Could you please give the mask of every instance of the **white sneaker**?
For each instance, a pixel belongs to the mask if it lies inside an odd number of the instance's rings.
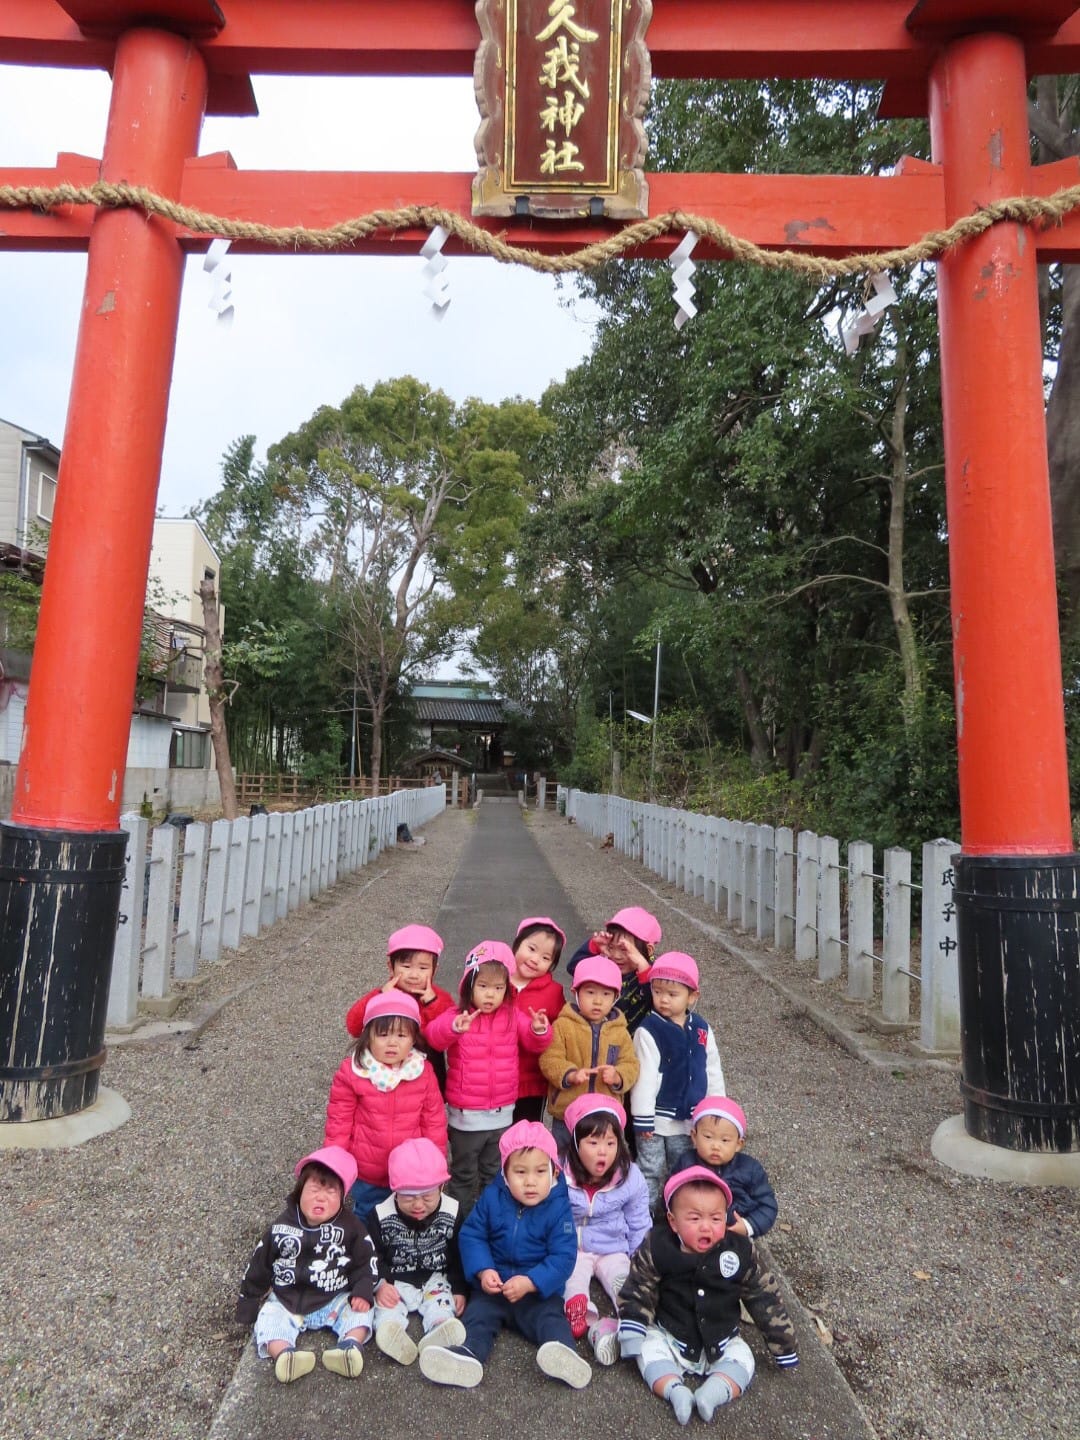
[[[618,1323],[613,1319],[606,1319],[597,1322],[589,1329],[589,1337],[597,1362],[604,1366],[611,1366],[619,1359],[620,1351],[618,1336]]]
[[[385,1321],[375,1331],[375,1344],[380,1351],[403,1365],[410,1365],[416,1361],[419,1349],[409,1336],[405,1327],[399,1320]]]
[[[465,1388],[472,1388],[479,1384],[483,1376],[483,1366],[478,1359],[462,1347],[428,1346],[419,1353],[419,1367],[422,1374],[434,1383]]]
[[[420,1352],[432,1345],[448,1347],[463,1345],[466,1338],[465,1327],[459,1319],[451,1317],[441,1322],[423,1336],[419,1342],[418,1347]]]
[[[308,1374],[315,1368],[316,1362],[315,1354],[309,1350],[285,1349],[276,1358],[274,1367],[277,1380],[282,1383],[291,1383]]]
[[[570,1347],[560,1342],[549,1341],[539,1347],[536,1356],[537,1365],[545,1375],[562,1381],[572,1388],[581,1389],[588,1385],[592,1377],[591,1367]]]
[[[323,1366],[332,1373],[348,1378],[357,1378],[362,1372],[364,1363],[362,1354],[359,1348],[352,1346],[346,1348],[332,1348],[324,1351],[322,1357]]]

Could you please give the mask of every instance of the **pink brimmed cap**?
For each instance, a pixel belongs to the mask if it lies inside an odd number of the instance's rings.
[[[521,920],[517,927],[514,943],[515,948],[524,931],[534,928],[545,928],[554,931],[559,938],[560,946],[566,946],[566,935],[564,931],[552,918],[545,916],[530,916]]]
[[[654,945],[660,941],[662,932],[659,922],[652,914],[641,907],[632,906],[621,909],[607,922],[608,926],[617,925],[647,944]]]
[[[582,1120],[592,1115],[605,1114],[616,1120],[620,1129],[626,1130],[626,1113],[624,1108],[619,1102],[609,1095],[587,1092],[579,1096],[568,1105],[563,1117],[563,1121],[572,1137],[577,1126]]]
[[[341,1146],[331,1145],[310,1153],[298,1162],[295,1168],[295,1174],[299,1178],[305,1166],[317,1164],[330,1171],[338,1177],[343,1187],[343,1195],[348,1195],[357,1178],[357,1164],[352,1154]]]
[[[707,1096],[694,1107],[691,1113],[691,1121],[694,1126],[703,1118],[711,1116],[729,1121],[736,1129],[740,1138],[745,1138],[746,1130],[746,1118],[743,1109],[733,1100],[725,1096]]]
[[[444,942],[437,932],[427,926],[419,924],[409,924],[392,933],[387,940],[387,955],[390,956],[399,951],[419,951],[431,953],[437,958],[444,950]]]
[[[648,981],[665,980],[683,984],[693,991],[697,991],[700,987],[698,966],[693,957],[681,952],[665,952],[654,961],[648,975]]]
[[[363,1022],[365,1026],[377,1018],[394,1016],[413,1020],[419,1027],[420,1021],[419,1005],[415,997],[395,987],[376,993],[368,1002],[364,1009]]]
[[[511,948],[503,942],[495,940],[484,940],[475,945],[466,957],[461,985],[485,963],[498,963],[505,967],[510,977],[516,972],[516,964]]]
[[[732,1203],[732,1193],[727,1183],[711,1170],[703,1166],[696,1165],[674,1173],[665,1184],[663,1194],[666,1209],[670,1210],[672,1200],[676,1192],[684,1185],[695,1182],[705,1182],[713,1185],[721,1190],[725,1198],[726,1205],[730,1207]]]
[[[499,1146],[501,1162],[504,1167],[514,1152],[525,1149],[536,1148],[546,1153],[553,1163],[558,1164],[558,1152],[556,1143],[550,1131],[541,1122],[522,1120],[508,1128],[500,1137]]]
[[[590,982],[615,991],[616,995],[620,994],[622,982],[622,974],[615,962],[603,956],[587,956],[578,962],[573,973],[571,987],[574,991],[584,984]]]
[[[445,1155],[432,1140],[420,1137],[403,1142],[392,1149],[388,1157],[388,1174],[390,1188],[394,1191],[406,1193],[421,1193],[433,1190],[447,1182],[450,1177]]]

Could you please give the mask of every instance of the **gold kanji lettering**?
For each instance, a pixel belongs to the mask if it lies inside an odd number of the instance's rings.
[[[590,98],[589,84],[580,76],[580,47],[576,41],[568,43],[565,35],[560,35],[555,47],[545,52],[545,61],[539,77],[541,83],[551,89],[562,83],[569,83],[582,99]]]
[[[599,32],[590,30],[575,22],[575,7],[566,0],[552,0],[548,7],[548,14],[553,17],[550,22],[535,38],[542,42],[548,40],[560,29],[564,29],[577,40],[588,43],[595,41],[599,38]]]
[[[584,171],[585,165],[576,159],[580,148],[568,140],[558,147],[554,139],[546,140],[545,152],[540,156],[540,174],[557,174],[569,171]]]
[[[558,95],[547,95],[546,106],[540,112],[540,120],[541,128],[553,133],[557,127],[562,127],[568,138],[584,114],[585,107],[577,101],[572,90],[566,90],[564,94],[563,104],[559,103]]]

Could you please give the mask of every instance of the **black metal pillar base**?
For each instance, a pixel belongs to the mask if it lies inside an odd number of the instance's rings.
[[[128,837],[124,832],[92,833],[47,830],[0,822],[0,1123],[45,1120],[76,1113],[95,1103],[105,1056],[104,1039],[110,975]]]
[[[961,1024],[962,1081],[965,1130],[974,1139],[1015,1151],[1067,1154],[1080,1150],[1080,854],[1060,856],[957,857],[955,868]]]

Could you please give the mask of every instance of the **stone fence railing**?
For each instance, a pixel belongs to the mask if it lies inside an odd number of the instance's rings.
[[[918,1029],[918,1046],[932,1055],[960,1051],[959,987],[952,863],[959,844],[941,838],[922,845],[922,885],[912,883],[912,853],[896,847],[883,851],[881,872],[875,872],[873,847],[867,842],[849,841],[842,864],[837,839],[788,828],[738,822],[625,799],[558,787],[558,808],[590,835],[612,838],[614,848],[689,894],[700,897],[733,926],[778,948],[791,950],[824,981],[845,979],[847,998],[875,1006],[874,1024],[884,1031]],[[914,930],[912,896],[922,894]],[[912,1003],[912,984],[918,988],[918,1002]]]
[[[242,938],[254,936],[396,843],[399,825],[417,828],[441,813],[447,804],[445,786],[400,790],[383,796],[204,824],[159,825],[148,838],[148,821],[136,814],[121,815],[121,827],[128,832],[127,869],[114,953],[107,1022],[113,1028],[133,1025],[139,1006],[167,1011],[178,981],[193,980],[200,965],[217,963],[223,951],[239,947]]]

